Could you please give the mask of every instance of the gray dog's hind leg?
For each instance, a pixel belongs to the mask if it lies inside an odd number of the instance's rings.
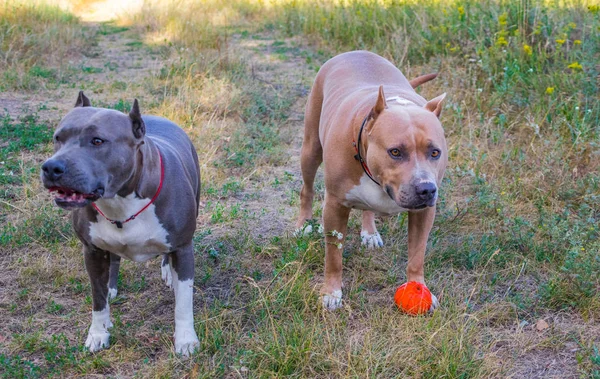
[[[167,287],[172,288],[172,274],[171,270],[169,254],[163,254],[163,256],[161,266],[161,276]]]
[[[117,254],[110,253],[110,269],[108,291],[108,299],[114,299],[117,295],[118,292],[117,287],[120,263],[121,258]]]
[[[111,264],[110,253],[102,250],[84,246],[84,257],[86,269],[90,278],[92,290],[93,311],[92,312],[92,321],[85,344],[89,351],[94,352],[99,350],[108,346],[109,342],[109,335],[108,328],[112,328],[112,323],[110,320],[110,314],[108,298],[109,285],[109,273]]]
[[[174,335],[175,349],[176,353],[186,356],[192,353],[199,345],[199,341],[194,326],[193,305],[194,265],[194,254],[192,242],[185,247],[169,254],[169,259],[172,277],[172,282],[175,294],[175,331]]]

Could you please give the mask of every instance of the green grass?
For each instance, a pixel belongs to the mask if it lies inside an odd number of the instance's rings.
[[[0,139],[3,143],[0,147],[0,184],[6,184],[17,183],[23,179],[23,175],[33,173],[29,167],[23,167],[24,155],[38,147],[45,147],[48,141],[52,139],[53,131],[50,126],[45,123],[39,121],[39,117],[35,114],[26,114],[22,116],[17,120],[12,120],[10,115],[6,113],[0,121]]]

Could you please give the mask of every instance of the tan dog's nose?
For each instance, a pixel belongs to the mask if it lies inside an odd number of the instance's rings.
[[[419,197],[421,200],[428,201],[434,198],[436,194],[437,190],[437,185],[436,187],[435,183],[429,182],[424,182],[416,185],[416,193]]]

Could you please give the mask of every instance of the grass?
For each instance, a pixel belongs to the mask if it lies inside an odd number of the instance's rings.
[[[42,107],[36,97],[7,112],[0,122],[0,245],[4,270],[0,276],[5,295],[0,300],[0,377],[122,376],[165,377],[472,377],[599,377],[600,365],[597,322],[600,315],[598,204],[600,197],[598,72],[600,13],[597,3],[586,1],[476,1],[424,2],[278,0],[273,2],[204,0],[173,3],[152,1],[114,21],[85,25],[74,13],[42,1],[9,1],[0,6],[2,50],[0,89],[21,99],[41,92],[54,105]],[[429,286],[443,305],[432,317],[409,317],[398,313],[391,301],[395,288],[406,279],[406,214],[377,221],[387,247],[373,252],[360,248],[360,217],[352,215],[344,258],[345,307],[337,312],[326,312],[317,304],[323,269],[323,241],[318,233],[295,239],[290,233],[298,203],[300,182],[298,157],[305,97],[320,65],[335,53],[360,48],[375,51],[396,63],[409,78],[435,71],[441,76],[419,89],[427,99],[447,91],[449,95],[442,117],[450,150],[450,162],[428,248],[426,271]],[[127,112],[137,96],[144,112],[168,117],[186,129],[199,153],[203,179],[202,205],[196,236],[195,320],[202,347],[189,361],[172,354],[173,297],[160,280],[158,261],[143,265],[123,262],[118,295],[111,305],[114,326],[110,349],[91,355],[82,346],[89,324],[90,288],[77,240],[71,231],[68,213],[54,208],[39,184],[39,165],[51,152],[51,129],[71,106],[78,90],[84,88],[94,104]],[[315,215],[319,219],[323,193],[323,179],[318,176]],[[539,332],[534,326],[543,318],[550,326]],[[76,4],[76,12],[86,12],[86,4]]]
[[[72,76],[72,71],[68,66],[68,60],[74,60],[89,52],[94,42],[94,32],[80,23],[76,16],[54,4],[42,1],[4,1],[0,6],[0,78],[0,87],[3,91],[10,90],[38,90],[48,88],[55,88],[58,84],[67,82]]]

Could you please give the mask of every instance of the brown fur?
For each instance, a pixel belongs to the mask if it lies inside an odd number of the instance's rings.
[[[342,251],[337,245],[343,241],[332,235],[332,231],[341,232],[345,237],[350,208],[363,209],[363,230],[371,234],[376,233],[373,211],[390,214],[403,210],[409,210],[408,281],[424,282],[424,257],[426,244],[435,216],[435,197],[432,204],[423,205],[415,186],[428,178],[439,187],[447,164],[447,148],[443,130],[439,121],[444,94],[428,102],[415,92],[413,88],[436,77],[437,74],[424,75],[409,82],[395,66],[383,58],[365,51],[356,51],[339,55],[326,62],[317,75],[306,108],[304,138],[301,157],[301,165],[304,183],[301,193],[301,207],[296,226],[300,228],[312,215],[313,187],[315,174],[321,163],[325,162],[325,185],[324,224],[326,236],[325,280],[322,293],[329,296],[342,288]],[[396,204],[388,211],[374,208],[367,203],[351,203],[348,199],[349,193],[360,185],[365,174],[359,162],[353,158],[356,153],[353,143],[357,138],[362,122],[368,114],[369,119],[364,129],[360,148],[361,153],[374,177],[380,184],[381,190]],[[411,105],[387,102],[386,94],[410,101]],[[395,148],[402,152],[402,160],[392,158],[390,151]],[[441,153],[438,159],[431,158],[433,149]]]

